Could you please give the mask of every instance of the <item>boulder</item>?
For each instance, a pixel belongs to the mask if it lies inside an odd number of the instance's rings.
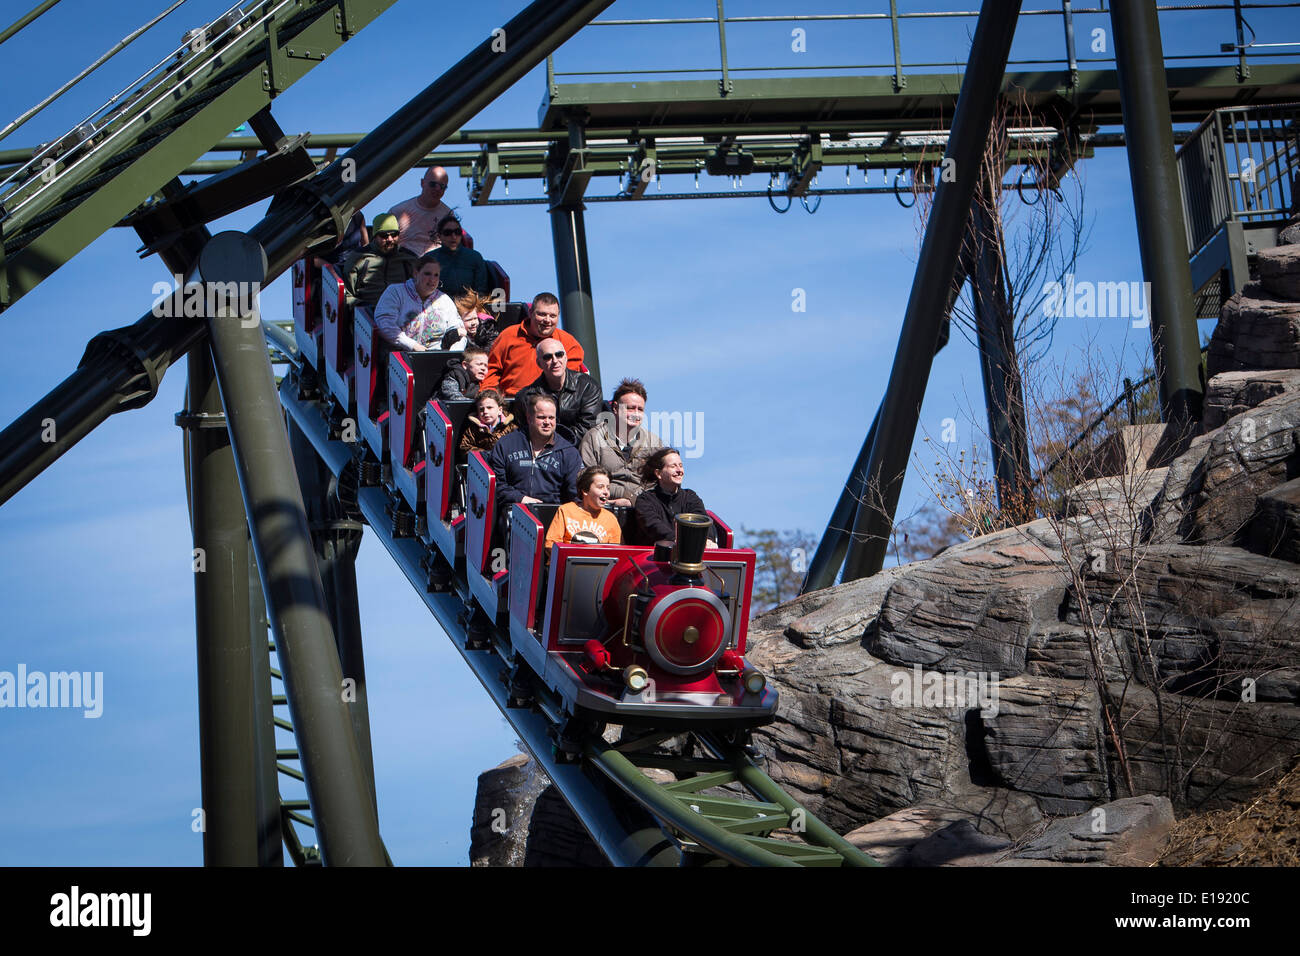
[[[1089,683],[1024,676],[1000,681],[995,716],[980,716],[983,732],[982,745],[997,785],[1032,794],[1044,812],[1056,814],[1078,812],[1110,797],[1106,763],[1103,748],[1100,703],[1096,689]]]
[[[1256,497],[1300,474],[1300,393],[1287,392],[1265,400],[1256,407],[1229,420],[1222,428],[1193,442],[1190,448],[1170,464],[1164,485],[1152,506],[1148,535],[1155,542],[1177,539],[1196,542],[1238,541],[1255,511]]]
[[[528,755],[521,753],[510,758],[479,776],[471,830],[470,861],[472,866],[519,866],[523,864],[528,836],[528,824],[537,797],[551,782]]]
[[[1201,429],[1207,433],[1218,429],[1230,419],[1254,408],[1269,399],[1287,392],[1300,393],[1300,369],[1223,372],[1212,377],[1207,384]]]
[[[1293,563],[1300,563],[1300,477],[1261,494],[1257,499],[1255,512],[1247,534],[1246,546],[1257,553]]]
[[[1157,468],[1092,479],[1070,489],[1065,494],[1064,505],[1067,514],[1085,520],[1078,528],[1096,545],[1112,548],[1131,546],[1143,529],[1148,511],[1163,487],[1168,473],[1168,468]]]
[[[1275,296],[1251,285],[1225,303],[1221,316],[1210,341],[1207,363],[1208,375],[1213,376],[1226,371],[1300,368],[1300,309],[1295,302]]]
[[[552,785],[544,789],[538,796],[529,821],[527,842],[522,864],[527,867],[606,867],[610,865],[588,833],[556,788]]]
[[[1016,858],[1027,860],[1047,860],[1070,863],[1102,863],[1119,866],[1146,866],[1155,861],[1168,840],[1175,820],[1172,803],[1165,797],[1146,795],[1117,800],[1091,809],[1078,815],[1052,821],[1040,836],[1013,852]]]
[[[910,685],[912,672],[882,664],[858,644],[842,644],[831,648],[799,649],[778,634],[762,638],[747,656],[765,672],[782,697],[776,721],[755,731],[755,745],[769,759],[765,770],[798,801],[841,832],[917,803],[942,799],[970,780],[966,748],[965,708],[913,706],[890,699],[895,690]],[[793,657],[786,654],[778,645],[793,649]],[[774,658],[785,660],[778,666],[770,665]]]
[[[1255,700],[1300,703],[1300,633],[1294,625],[1296,605],[1300,600],[1300,567],[1234,547],[1218,546],[1162,545],[1113,555],[1105,565],[1089,571],[1085,581],[1094,642],[1117,657],[1123,676],[1169,691],[1202,697],[1239,698],[1245,681],[1250,681]],[[1072,590],[1065,607],[1066,622],[1088,631],[1076,595]]]
[[[909,853],[904,865],[912,867],[983,865],[991,862],[1012,844],[1009,840],[981,833],[968,820],[960,820],[944,827],[915,845]]]
[[[786,638],[798,647],[829,647],[837,644],[862,640],[869,624],[874,623],[888,589],[904,572],[903,567],[885,570],[873,576],[802,596],[754,619],[750,631],[768,631],[781,628]]]
[[[1256,258],[1260,283],[1267,292],[1279,298],[1300,301],[1300,247],[1290,244],[1283,245],[1260,251]]]
[[[1156,450],[1165,429],[1163,424],[1126,425],[1107,436],[1087,459],[1082,478],[1089,479],[1136,473],[1145,470],[1152,455]]]
[[[1147,688],[1132,684],[1111,686],[1112,698],[1121,702],[1117,719],[1125,751],[1124,760],[1113,757],[1112,775],[1126,787],[1130,775],[1135,793],[1168,795],[1177,811],[1219,809],[1248,800],[1287,771],[1294,763],[1300,736],[1300,708],[1290,704],[1237,700],[1205,700],[1167,692],[1158,696]]]
[[[911,854],[930,837],[958,823],[990,841],[980,845],[980,852],[1008,845],[1027,833],[1041,830],[1044,821],[1035,801],[1027,795],[1000,788],[971,788],[966,792],[952,794],[941,803],[924,803],[901,810],[860,827],[847,834],[846,839],[885,866],[917,865]]]
[[[545,773],[529,755],[520,753],[480,775],[471,830],[470,859],[472,866],[608,866],[606,859]]]
[[[878,624],[867,645],[873,655],[894,664],[919,665],[944,672],[990,672],[1004,678],[1025,672],[1027,649],[1037,621],[1054,621],[1068,578],[1059,562],[1059,552],[1049,551],[1015,528],[979,539],[982,548],[954,548],[922,564],[893,583],[881,607]]]

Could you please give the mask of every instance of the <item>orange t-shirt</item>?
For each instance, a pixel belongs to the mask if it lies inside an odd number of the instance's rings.
[[[603,509],[595,517],[582,505],[571,502],[560,506],[546,534],[546,546],[548,550],[556,542],[568,543],[573,541],[574,535],[580,532],[587,532],[596,536],[600,544],[621,544],[621,530],[617,520],[610,511]]]

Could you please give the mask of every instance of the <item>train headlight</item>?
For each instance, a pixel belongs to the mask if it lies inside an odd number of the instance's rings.
[[[648,606],[643,629],[644,647],[657,666],[672,674],[681,675],[691,674],[712,666],[725,649],[731,621],[726,607],[713,591],[700,587],[684,587],[661,595]]]
[[[744,687],[748,693],[756,695],[761,693],[766,685],[766,678],[762,673],[754,669],[750,668],[745,670],[742,677]]]
[[[634,665],[627,668],[624,672],[624,681],[628,690],[634,693],[638,693],[645,689],[649,681],[648,673],[645,669],[639,666]]]

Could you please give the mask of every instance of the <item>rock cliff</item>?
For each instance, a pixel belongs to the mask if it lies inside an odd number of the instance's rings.
[[[1227,303],[1210,345],[1205,413],[1200,434],[1158,469],[1138,460],[1118,474],[1090,478],[1067,494],[1066,512],[962,543],[931,559],[800,597],[751,621],[748,658],[778,687],[782,701],[778,720],[754,734],[770,775],[813,812],[888,865],[1132,864],[1153,861],[1165,846],[1176,816],[1234,806],[1289,772],[1300,748],[1300,246],[1283,246],[1259,255],[1259,279]],[[508,783],[525,768],[518,763],[485,774],[515,795],[542,789]],[[476,862],[518,862],[527,847],[495,850],[471,850]],[[476,810],[476,847],[482,847],[480,810]],[[1123,446],[1150,447],[1147,435]]]

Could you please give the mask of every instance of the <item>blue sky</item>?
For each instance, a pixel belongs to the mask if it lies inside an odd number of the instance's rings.
[[[883,393],[911,283],[919,237],[915,216],[886,196],[829,197],[816,212],[775,215],[762,199],[590,205],[586,217],[602,367],[607,387],[627,374],[647,381],[651,409],[703,415],[703,457],[687,459],[687,483],[733,525],[821,530]],[[0,669],[103,671],[104,711],[99,720],[60,710],[0,710],[0,864],[199,864],[202,844],[190,825],[199,798],[192,581],[179,432],[171,418],[183,405],[184,367],[172,370],[149,407],[113,417],[0,510]],[[514,753],[514,736],[376,541],[362,544],[359,574],[382,831],[397,863],[464,865],[476,775]],[[444,8],[403,0],[274,103],[274,113],[287,133],[362,131],[395,109],[518,11],[521,5],[489,2]],[[0,351],[0,421],[10,422],[73,370],[86,342],[97,331],[131,323],[147,310],[164,271],[156,259],[138,260],[134,234],[118,230],[102,237],[2,317],[5,348]],[[0,88],[0,123],[24,111],[165,5],[159,0],[67,0],[3,48],[8,75],[27,78]],[[556,286],[545,207],[472,208],[454,170],[447,202],[459,207],[480,251],[507,264],[517,298]],[[556,56],[559,70],[713,65],[717,36],[706,26],[632,29],[589,27]],[[1083,166],[1094,237],[1076,272],[1097,281],[1141,280],[1124,151],[1112,149]],[[212,17],[224,4],[191,0],[88,85],[0,145],[7,150],[54,137],[170,49],[183,31]],[[983,422],[979,369],[972,348],[957,334],[936,364],[920,421],[932,436],[954,417],[962,444],[978,439],[965,409]],[[1070,368],[1085,351],[1115,368],[1140,369],[1148,340],[1124,320],[1067,320],[1059,325],[1050,360]],[[888,29],[882,24],[811,23],[807,27],[807,56],[824,63],[878,62],[890,56]],[[729,28],[732,66],[803,64],[791,47],[790,25],[739,24]],[[972,21],[906,22],[902,46],[907,60],[963,61]],[[468,128],[532,126],[545,87],[540,67],[468,124]],[[1213,50],[1231,35],[1230,13],[1165,17],[1169,53]],[[1047,57],[1060,48],[1058,19],[1023,20],[1013,56]],[[710,3],[647,4],[619,0],[605,17],[711,16]],[[369,217],[416,193],[419,171],[406,174],[366,210]],[[279,281],[263,293],[264,315],[288,317],[289,290]],[[728,15],[787,13],[782,4],[734,2]],[[904,490],[902,514],[923,501],[924,485],[912,474]],[[265,210],[262,204],[212,228],[248,228]],[[4,0],[0,20],[8,24],[33,3]],[[967,3],[899,4],[903,10],[971,8]],[[844,4],[803,4],[802,13],[844,12]],[[519,181],[512,196],[540,194],[539,183]],[[790,310],[795,288],[806,291],[806,312]],[[1081,36],[1108,21],[1095,16],[1082,22]],[[823,174],[824,185],[842,185],[841,171]],[[79,28],[92,15],[98,30]]]

